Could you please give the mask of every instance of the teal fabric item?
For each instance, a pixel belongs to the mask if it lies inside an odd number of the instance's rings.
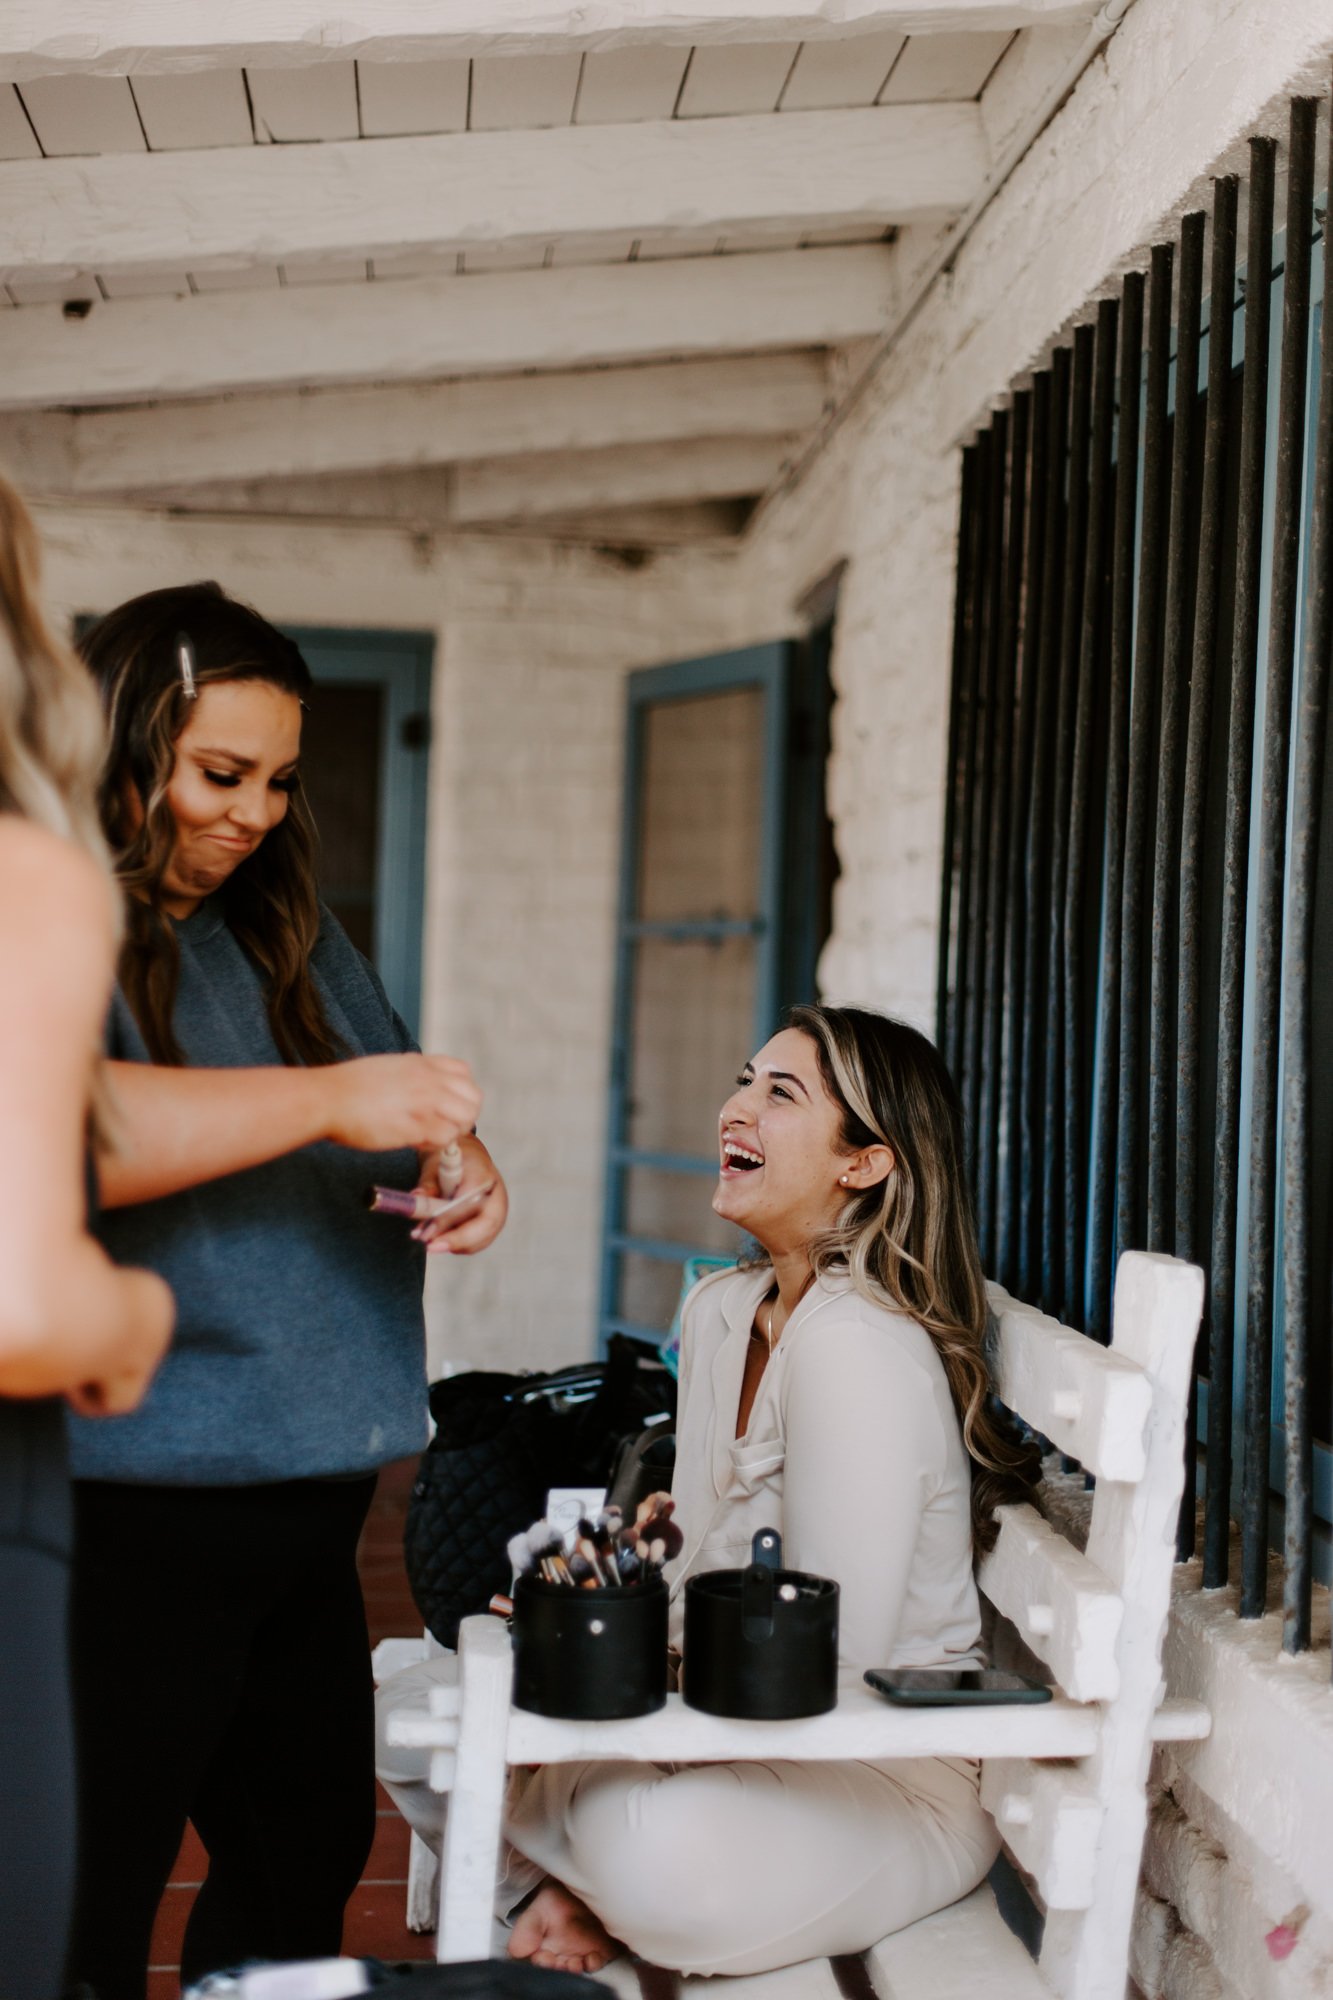
[[[167,1279],[177,1298],[178,1322],[171,1349],[139,1411],[123,1418],[70,1421],[75,1477],[166,1485],[237,1485],[362,1473],[421,1449],[427,1437],[423,1299],[424,1255],[402,1222],[368,1213],[363,1194],[371,1181],[411,1187],[418,1168],[414,1151],[368,1154],[321,1142],[271,1162],[146,1204],[102,1213],[95,1231],[116,1262],[150,1267]],[[216,898],[177,925],[181,975],[173,1026],[189,1066],[240,1067],[279,1063],[265,1011],[263,978],[229,929]],[[330,1023],[352,1056],[406,1051],[416,1046],[372,969],[327,910],[310,962]],[[122,995],[116,992],[106,1049],[115,1060],[148,1061],[148,1051]]]
[[[683,1267],[681,1290],[670,1331],[661,1351],[663,1360],[674,1375],[679,1376],[682,1310],[686,1299],[699,1280],[713,1272],[734,1267],[737,1259],[723,1256],[696,1255],[687,1259]]]

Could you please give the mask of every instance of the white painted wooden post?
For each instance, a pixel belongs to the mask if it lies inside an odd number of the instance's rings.
[[[1081,1772],[1101,1802],[1104,1818],[1098,1852],[1096,1900],[1086,1913],[1049,1912],[1041,1957],[1042,1975],[1062,2000],[1122,2000],[1147,1813],[1146,1788],[1155,1714],[1161,1699],[1161,1650],[1170,1606],[1172,1563],[1183,1477],[1184,1424],[1194,1345],[1203,1305],[1204,1279],[1200,1269],[1165,1256],[1127,1252],[1117,1268],[1112,1350],[1142,1367],[1153,1385],[1153,1405],[1146,1432],[1146,1475],[1135,1484],[1098,1479],[1087,1553],[1122,1595],[1124,1612],[1117,1648],[1121,1692],[1106,1708],[1098,1747]]]
[[[463,1620],[460,1630],[459,1659],[460,1722],[457,1755],[446,1822],[436,1956],[440,1963],[484,1959],[490,1955],[494,1901],[507,1775],[506,1751],[512,1686],[512,1651],[508,1628],[497,1618],[484,1614]]]

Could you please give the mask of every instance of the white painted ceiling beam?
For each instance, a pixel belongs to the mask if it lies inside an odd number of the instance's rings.
[[[7,0],[0,12],[0,77],[15,80],[50,74],[156,74],[212,68],[302,66],[357,57],[381,62],[612,49],[665,43],[699,46],[737,42],[811,41],[890,31],[906,35],[1007,30],[1088,22],[1099,0],[838,0],[620,0],[587,0],[575,8],[559,0],[382,0],[360,0],[334,8],[325,0],[213,0],[123,0],[113,9],[103,0]]]
[[[83,496],[189,481],[237,481],[440,465],[458,461],[726,436],[791,434],[814,426],[829,395],[827,358],[820,352],[689,361],[539,376],[504,377],[190,401],[75,412],[32,412],[0,419],[0,455],[20,482],[36,492]]]
[[[796,440],[743,438],[536,456],[456,467],[452,474],[450,514],[455,525],[532,520],[554,513],[736,498],[756,495],[766,489],[795,451]]]
[[[623,237],[674,231],[720,236],[753,228],[790,230],[935,220],[963,211],[981,190],[988,162],[979,109],[974,103],[941,103],[538,130],[456,133],[349,142],[11,162],[3,170],[4,203],[0,213],[0,279],[27,279],[51,269],[142,270],[158,263],[195,272],[239,259],[270,265],[305,258],[368,257],[519,242],[542,244],[556,236]]]
[[[450,526],[536,522],[549,515],[754,497],[765,489],[795,452],[795,439],[727,438],[702,441],[520,456],[509,460],[366,475],[199,484],[165,484],[132,497],[137,503],[214,513],[413,522]]]
[[[0,409],[60,408],[257,389],[585,368],[620,362],[836,345],[878,332],[889,322],[897,291],[892,249],[864,246],[369,284],[100,303],[83,319],[66,319],[60,306],[24,308],[0,315]]]

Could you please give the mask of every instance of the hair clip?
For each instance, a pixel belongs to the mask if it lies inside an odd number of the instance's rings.
[[[190,701],[197,699],[198,692],[195,676],[194,652],[189,635],[183,632],[177,635],[176,644],[180,681],[185,700]]]

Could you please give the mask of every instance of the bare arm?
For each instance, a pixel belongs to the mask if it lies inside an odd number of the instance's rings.
[[[12,946],[0,988],[0,1240],[0,1393],[18,1398],[66,1393],[85,1411],[129,1409],[141,1396],[169,1338],[174,1306],[166,1286],[150,1273],[117,1270],[85,1230],[82,1208],[82,1153],[93,1058],[112,971],[112,909],[109,889],[92,864],[70,845],[14,817],[0,819],[0,933]]]
[[[117,1118],[117,1148],[99,1157],[100,1193],[107,1208],[151,1200],[271,1160],[322,1138],[361,1150],[428,1149],[447,1145],[474,1126],[482,1099],[467,1064],[455,1058],[391,1053],[316,1068],[180,1069],[119,1062],[107,1065]]]

